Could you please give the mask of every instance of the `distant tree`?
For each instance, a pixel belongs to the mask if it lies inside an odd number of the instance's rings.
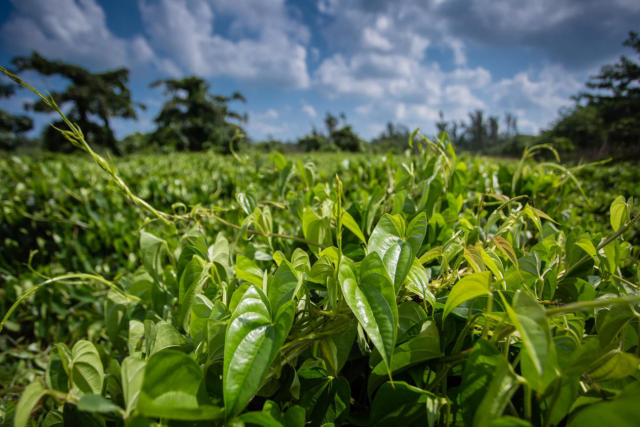
[[[443,132],[448,132],[450,123],[445,120],[444,113],[441,111],[439,111],[439,121],[436,122],[436,127],[438,131],[438,133]]]
[[[3,110],[0,110],[0,150],[9,151],[16,149],[22,143],[26,141],[25,133],[33,129],[33,121],[30,117],[22,115],[13,115]],[[10,84],[4,84],[0,83],[0,99],[5,98],[9,98],[15,94],[15,86]]]
[[[143,104],[132,102],[130,91],[128,87],[129,70],[123,68],[99,73],[92,73],[81,67],[59,61],[49,60],[34,52],[30,57],[17,57],[12,60],[18,72],[32,70],[46,76],[59,76],[71,82],[62,92],[54,91],[50,93],[62,109],[68,104],[72,105],[66,114],[69,119],[79,125],[88,141],[92,144],[101,145],[110,149],[116,154],[120,154],[120,150],[111,128],[111,118],[137,119],[136,107],[144,108]],[[51,127],[47,127],[43,136],[44,147],[53,151],[71,151],[72,147],[60,133]],[[38,112],[50,112],[50,108],[45,105],[43,101],[39,100],[27,107]],[[59,120],[53,123],[54,126],[64,128],[63,122]]]
[[[337,117],[333,115],[329,112],[327,112],[324,121],[327,132],[330,135],[336,130],[339,124],[339,121]],[[346,120],[346,116],[344,120],[345,122]],[[341,114],[344,116],[344,113]]]
[[[469,123],[465,125],[466,139],[471,149],[476,150],[483,150],[487,144],[488,136],[488,127],[484,117],[484,112],[481,110],[477,110],[469,114]]]
[[[505,113],[504,121],[505,123],[505,130],[503,138],[507,140],[513,137],[518,134],[517,123],[517,118],[514,114],[507,112],[509,113]]]
[[[622,56],[617,63],[603,66],[598,74],[591,77],[586,86],[590,91],[581,93],[575,98],[579,101],[586,100],[588,105],[597,108],[607,132],[602,146],[603,150],[608,142],[614,145],[633,145],[637,149],[640,144],[640,63],[633,61],[625,56]],[[636,54],[640,54],[640,38],[637,33],[632,31],[623,45],[632,48]]]
[[[316,132],[313,132],[298,139],[297,144],[299,150],[305,152],[323,151],[323,148],[327,146],[328,142],[325,136],[318,133],[314,130]]]
[[[393,124],[392,122],[388,122],[385,130],[377,137],[371,141],[371,145],[374,150],[378,152],[385,152],[390,151],[398,153],[402,153],[409,148],[408,141],[411,134],[409,130],[406,126],[399,124]]]
[[[353,152],[358,152],[362,151],[362,143],[360,139],[356,133],[352,130],[351,126],[347,125],[339,129],[334,130],[331,134],[330,139],[335,144],[338,149],[342,151]]]
[[[236,92],[229,97],[209,93],[210,85],[204,80],[195,76],[191,76],[180,79],[159,80],[151,84],[151,87],[164,87],[165,93],[169,98],[165,103],[155,121],[158,127],[151,138],[158,144],[171,146],[179,150],[200,151],[211,146],[221,153],[229,153],[229,143],[236,130],[241,130],[240,124],[248,122],[247,114],[242,114],[229,110],[228,104],[233,101],[247,102],[240,93]],[[233,119],[236,123],[228,121]]]
[[[501,142],[500,139],[499,126],[500,128],[499,121],[499,117],[495,116],[490,116],[487,124],[488,130],[487,134],[488,138],[488,145],[495,145]]]
[[[607,136],[607,129],[598,107],[594,105],[578,105],[573,108],[564,109],[560,111],[560,116],[552,125],[549,129],[541,132],[540,141],[552,144],[562,151],[570,151],[574,146],[582,149],[593,150],[600,150],[604,143]]]

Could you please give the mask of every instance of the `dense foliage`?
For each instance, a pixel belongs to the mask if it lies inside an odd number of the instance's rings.
[[[81,426],[220,425],[297,426],[308,425],[568,426],[635,425],[640,414],[638,246],[637,167],[584,165],[569,169],[555,162],[535,162],[535,155],[553,151],[543,145],[526,151],[521,161],[501,164],[486,159],[458,158],[445,133],[437,141],[411,134],[411,151],[396,157],[345,155],[221,157],[212,154],[132,157],[113,165],[91,150],[79,128],[68,122],[67,140],[90,156],[91,163],[79,158],[8,158],[0,160],[2,305],[2,403],[0,414],[5,425]],[[57,109],[54,98],[41,97],[50,108]]]
[[[153,83],[151,87],[164,87],[166,95],[171,95],[164,105],[155,121],[158,127],[149,137],[149,145],[156,145],[181,151],[201,151],[206,148],[213,148],[218,152],[229,153],[229,144],[235,132],[241,130],[238,124],[230,123],[229,119],[234,120],[239,123],[246,123],[248,116],[229,110],[227,103],[234,101],[246,102],[243,96],[237,92],[228,97],[209,93],[209,84],[203,79],[191,76],[180,79],[161,80]]]
[[[119,155],[120,150],[112,130],[111,123],[112,118],[137,119],[136,108],[145,108],[142,104],[133,103],[128,85],[129,73],[127,69],[121,68],[101,73],[92,73],[81,67],[60,61],[52,61],[34,52],[31,56],[14,58],[12,62],[19,72],[31,70],[46,76],[58,76],[71,82],[63,91],[53,91],[51,94],[59,105],[71,105],[67,114],[70,119],[81,127],[86,136],[96,144],[107,147]],[[70,147],[63,135],[53,127],[46,127],[43,136],[43,146],[52,151],[70,151]],[[39,101],[28,105],[28,109],[44,113],[52,113],[51,109],[46,103]],[[52,124],[56,127],[64,126],[64,120],[59,120]]]

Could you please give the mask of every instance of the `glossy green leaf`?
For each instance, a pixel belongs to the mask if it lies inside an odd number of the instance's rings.
[[[348,212],[343,210],[342,217],[342,222],[343,226],[353,233],[360,241],[366,244],[366,240],[360,228],[360,227],[354,219]]]
[[[224,416],[224,409],[211,405],[205,391],[204,378],[200,367],[186,354],[173,350],[165,350],[152,355],[147,362],[144,372],[144,378],[138,400],[137,408],[140,413],[147,417],[180,420],[221,420]]]
[[[405,229],[406,229],[404,221],[400,215],[392,215],[386,214],[381,217],[373,231],[369,239],[368,247],[370,252],[376,252],[382,257],[386,254],[387,250],[393,245],[402,241],[405,234]]]
[[[491,421],[502,414],[510,398],[516,390],[516,378],[508,362],[498,350],[486,340],[480,339],[475,344],[465,365],[461,389],[461,403],[462,415],[465,425],[482,426],[488,426]]]
[[[513,308],[505,301],[503,301],[510,319],[518,331],[527,355],[529,357],[538,373],[543,373],[543,369],[546,365],[550,350],[551,340],[550,332],[544,309],[534,300],[529,295],[522,291],[517,291],[513,301]]]
[[[225,410],[226,418],[231,418],[241,412],[261,386],[266,376],[268,369],[284,341],[292,324],[294,313],[294,303],[290,302],[283,305],[276,314],[272,315],[271,307],[268,299],[261,289],[251,286],[243,296],[229,321],[226,333],[225,343],[223,377]]]
[[[463,303],[484,295],[490,295],[491,272],[486,271],[479,273],[475,273],[464,277],[454,285],[446,301],[444,309],[443,318],[446,318],[451,311]]]
[[[263,279],[264,273],[257,265],[254,261],[248,258],[241,254],[238,254],[236,258],[236,277],[246,281],[262,288],[264,277]]]
[[[423,242],[426,235],[427,227],[427,216],[425,212],[421,212],[411,220],[405,232],[406,236],[406,242],[411,246],[413,255],[417,256],[420,251]]]
[[[427,402],[436,400],[439,398],[433,394],[403,382],[396,382],[392,384],[388,382],[381,386],[373,401],[370,419],[370,425],[381,426],[396,427],[410,425],[417,422],[423,422],[427,417],[427,411],[428,407]]]
[[[301,384],[301,393],[300,406],[305,409],[308,423],[312,427],[325,425],[329,423],[333,423],[339,425],[345,421],[349,415],[351,391],[349,383],[344,377],[332,378],[328,377],[326,371],[321,368],[312,368],[308,369],[302,369],[299,373]]]
[[[285,303],[292,300],[294,296],[294,292],[297,286],[299,280],[292,265],[288,261],[284,260],[278,268],[273,278],[269,283],[266,290],[266,293],[270,301],[272,310],[276,312]]]
[[[413,264],[415,258],[410,245],[405,242],[398,242],[391,246],[384,255],[383,261],[388,273],[394,284],[396,294],[398,293],[406,278]]]
[[[378,253],[374,252],[367,256],[360,266],[359,276],[354,265],[347,257],[342,259],[339,269],[339,278],[345,300],[375,346],[379,350],[388,372],[391,373],[391,362],[397,336],[398,315],[393,284],[388,276]]]
[[[434,308],[436,304],[436,299],[435,297],[428,287],[430,280],[429,275],[418,259],[414,259],[406,279],[406,285],[408,290],[416,294]]]
[[[396,347],[393,352],[393,356],[389,370],[384,362],[378,363],[373,369],[370,374],[368,384],[368,392],[370,397],[378,387],[386,381],[388,372],[395,374],[405,370],[420,363],[442,356],[439,333],[435,323],[429,321],[421,324],[420,332],[412,339]]]

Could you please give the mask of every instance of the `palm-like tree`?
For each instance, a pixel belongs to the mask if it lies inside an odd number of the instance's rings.
[[[169,96],[155,121],[159,128],[153,133],[153,141],[160,144],[173,146],[179,150],[199,151],[209,147],[213,147],[226,154],[229,150],[228,144],[236,130],[241,130],[240,124],[248,122],[248,115],[229,110],[228,103],[235,101],[246,102],[245,98],[237,91],[228,97],[209,93],[210,85],[204,80],[195,76],[191,76],[180,79],[159,80],[151,84],[151,87],[164,87],[165,95]],[[237,123],[232,123],[227,120],[232,120]]]

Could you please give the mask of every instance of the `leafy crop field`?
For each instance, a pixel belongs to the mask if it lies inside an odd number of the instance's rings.
[[[0,421],[13,426],[340,426],[635,426],[640,418],[640,318],[638,210],[640,171],[630,164],[562,166],[550,146],[528,148],[520,161],[505,161],[457,155],[445,134],[432,140],[414,132],[411,150],[402,156],[241,154],[225,157],[205,153],[164,156],[132,156],[112,162],[93,152],[80,130],[72,126],[65,136],[78,148],[79,156],[7,157],[0,159],[0,296]]]

